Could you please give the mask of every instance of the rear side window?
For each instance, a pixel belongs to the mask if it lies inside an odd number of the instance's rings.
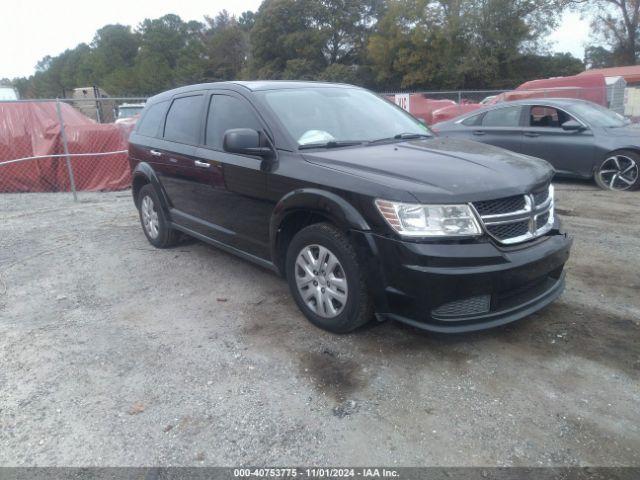
[[[203,96],[198,94],[197,96],[181,97],[174,100],[167,115],[164,132],[164,138],[166,140],[189,144],[193,145],[199,143],[201,120],[201,111]]]
[[[480,125],[483,116],[484,115],[480,114],[479,115],[475,115],[468,118],[461,122],[463,125],[468,126],[475,126]]]
[[[501,108],[486,112],[482,122],[482,126],[489,127],[516,127],[520,125],[520,120],[522,107],[518,106],[513,107]]]
[[[212,95],[207,122],[205,144],[221,151],[222,149],[224,133],[229,129],[244,128],[248,128],[260,131],[262,127],[258,119],[251,106],[245,101],[234,97],[223,95]]]
[[[138,134],[151,137],[155,137],[157,136],[165,114],[166,108],[168,102],[164,101],[151,105],[138,123],[137,132]]]

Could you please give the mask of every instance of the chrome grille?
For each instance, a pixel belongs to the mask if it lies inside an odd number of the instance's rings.
[[[542,204],[548,199],[549,195],[549,191],[547,188],[546,190],[539,192],[533,193],[533,196],[535,204],[538,205]]]
[[[502,214],[524,209],[525,205],[525,197],[521,195],[494,200],[474,202],[474,206],[480,215],[489,215]]]
[[[487,226],[487,231],[493,236],[499,240],[509,240],[507,239],[521,236],[526,235],[529,230],[529,220],[524,221],[505,224],[491,225]]]
[[[554,221],[554,209],[553,186],[549,185],[546,190],[525,195],[513,196],[494,200],[475,202],[472,205],[479,217],[486,232],[497,241],[504,244],[513,244],[527,241],[545,234],[552,228]]]
[[[548,221],[549,219],[550,213],[548,212],[538,216],[536,219],[536,228],[539,229],[544,227]]]

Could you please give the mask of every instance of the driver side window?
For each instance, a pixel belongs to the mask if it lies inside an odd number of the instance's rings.
[[[544,106],[532,106],[530,110],[529,121],[529,126],[533,127],[552,128],[561,128],[562,124],[573,119],[570,115],[563,111],[552,107]]]
[[[217,150],[223,150],[223,141],[224,135],[227,130],[239,128],[249,128],[258,131],[262,130],[261,124],[251,106],[244,100],[234,97],[226,95],[212,95],[211,97],[207,119],[205,144]]]

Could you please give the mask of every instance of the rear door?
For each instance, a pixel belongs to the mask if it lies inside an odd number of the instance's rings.
[[[522,152],[523,146],[523,134],[522,117],[523,107],[519,105],[496,108],[485,112],[478,120],[476,125],[470,125],[465,127],[471,132],[471,138],[476,141],[493,145],[517,152]]]
[[[588,129],[581,131],[566,131],[562,128],[562,124],[570,120],[576,120],[567,112],[559,108],[539,104],[527,107],[526,121],[527,125],[524,131],[524,148],[526,154],[545,159],[552,164],[559,173],[582,176],[586,177],[590,176],[596,152],[593,133]]]
[[[169,101],[162,101],[148,106],[142,117],[130,137],[129,149],[130,153],[130,159],[133,169],[138,162],[145,162],[150,164],[154,169],[159,159],[157,156],[151,153],[152,149],[154,152],[162,135],[162,130],[167,109],[170,103]]]
[[[207,169],[198,167],[196,149],[202,140],[202,128],[205,99],[205,92],[190,92],[173,98],[167,112],[160,139],[151,153],[155,158],[155,164],[154,168],[162,185],[166,192],[170,202],[172,220],[184,226],[200,231],[198,219],[204,215],[203,206],[198,200],[201,190],[208,187],[210,183],[210,173]]]

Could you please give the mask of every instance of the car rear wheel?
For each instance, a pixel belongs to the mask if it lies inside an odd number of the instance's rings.
[[[595,174],[595,181],[601,188],[605,189],[622,191],[627,190],[633,190],[640,187],[640,155],[630,151],[619,151],[608,155],[600,165]]]
[[[166,248],[174,245],[178,243],[180,237],[179,232],[171,228],[168,220],[165,216],[163,211],[157,194],[152,185],[148,184],[142,187],[138,195],[138,205],[141,224],[146,237],[151,244],[159,248]]]
[[[291,292],[298,306],[311,323],[325,330],[336,333],[347,333],[365,324],[372,319],[373,303],[354,249],[347,237],[330,223],[319,223],[305,228],[296,234],[289,245],[286,261],[286,273]]]

